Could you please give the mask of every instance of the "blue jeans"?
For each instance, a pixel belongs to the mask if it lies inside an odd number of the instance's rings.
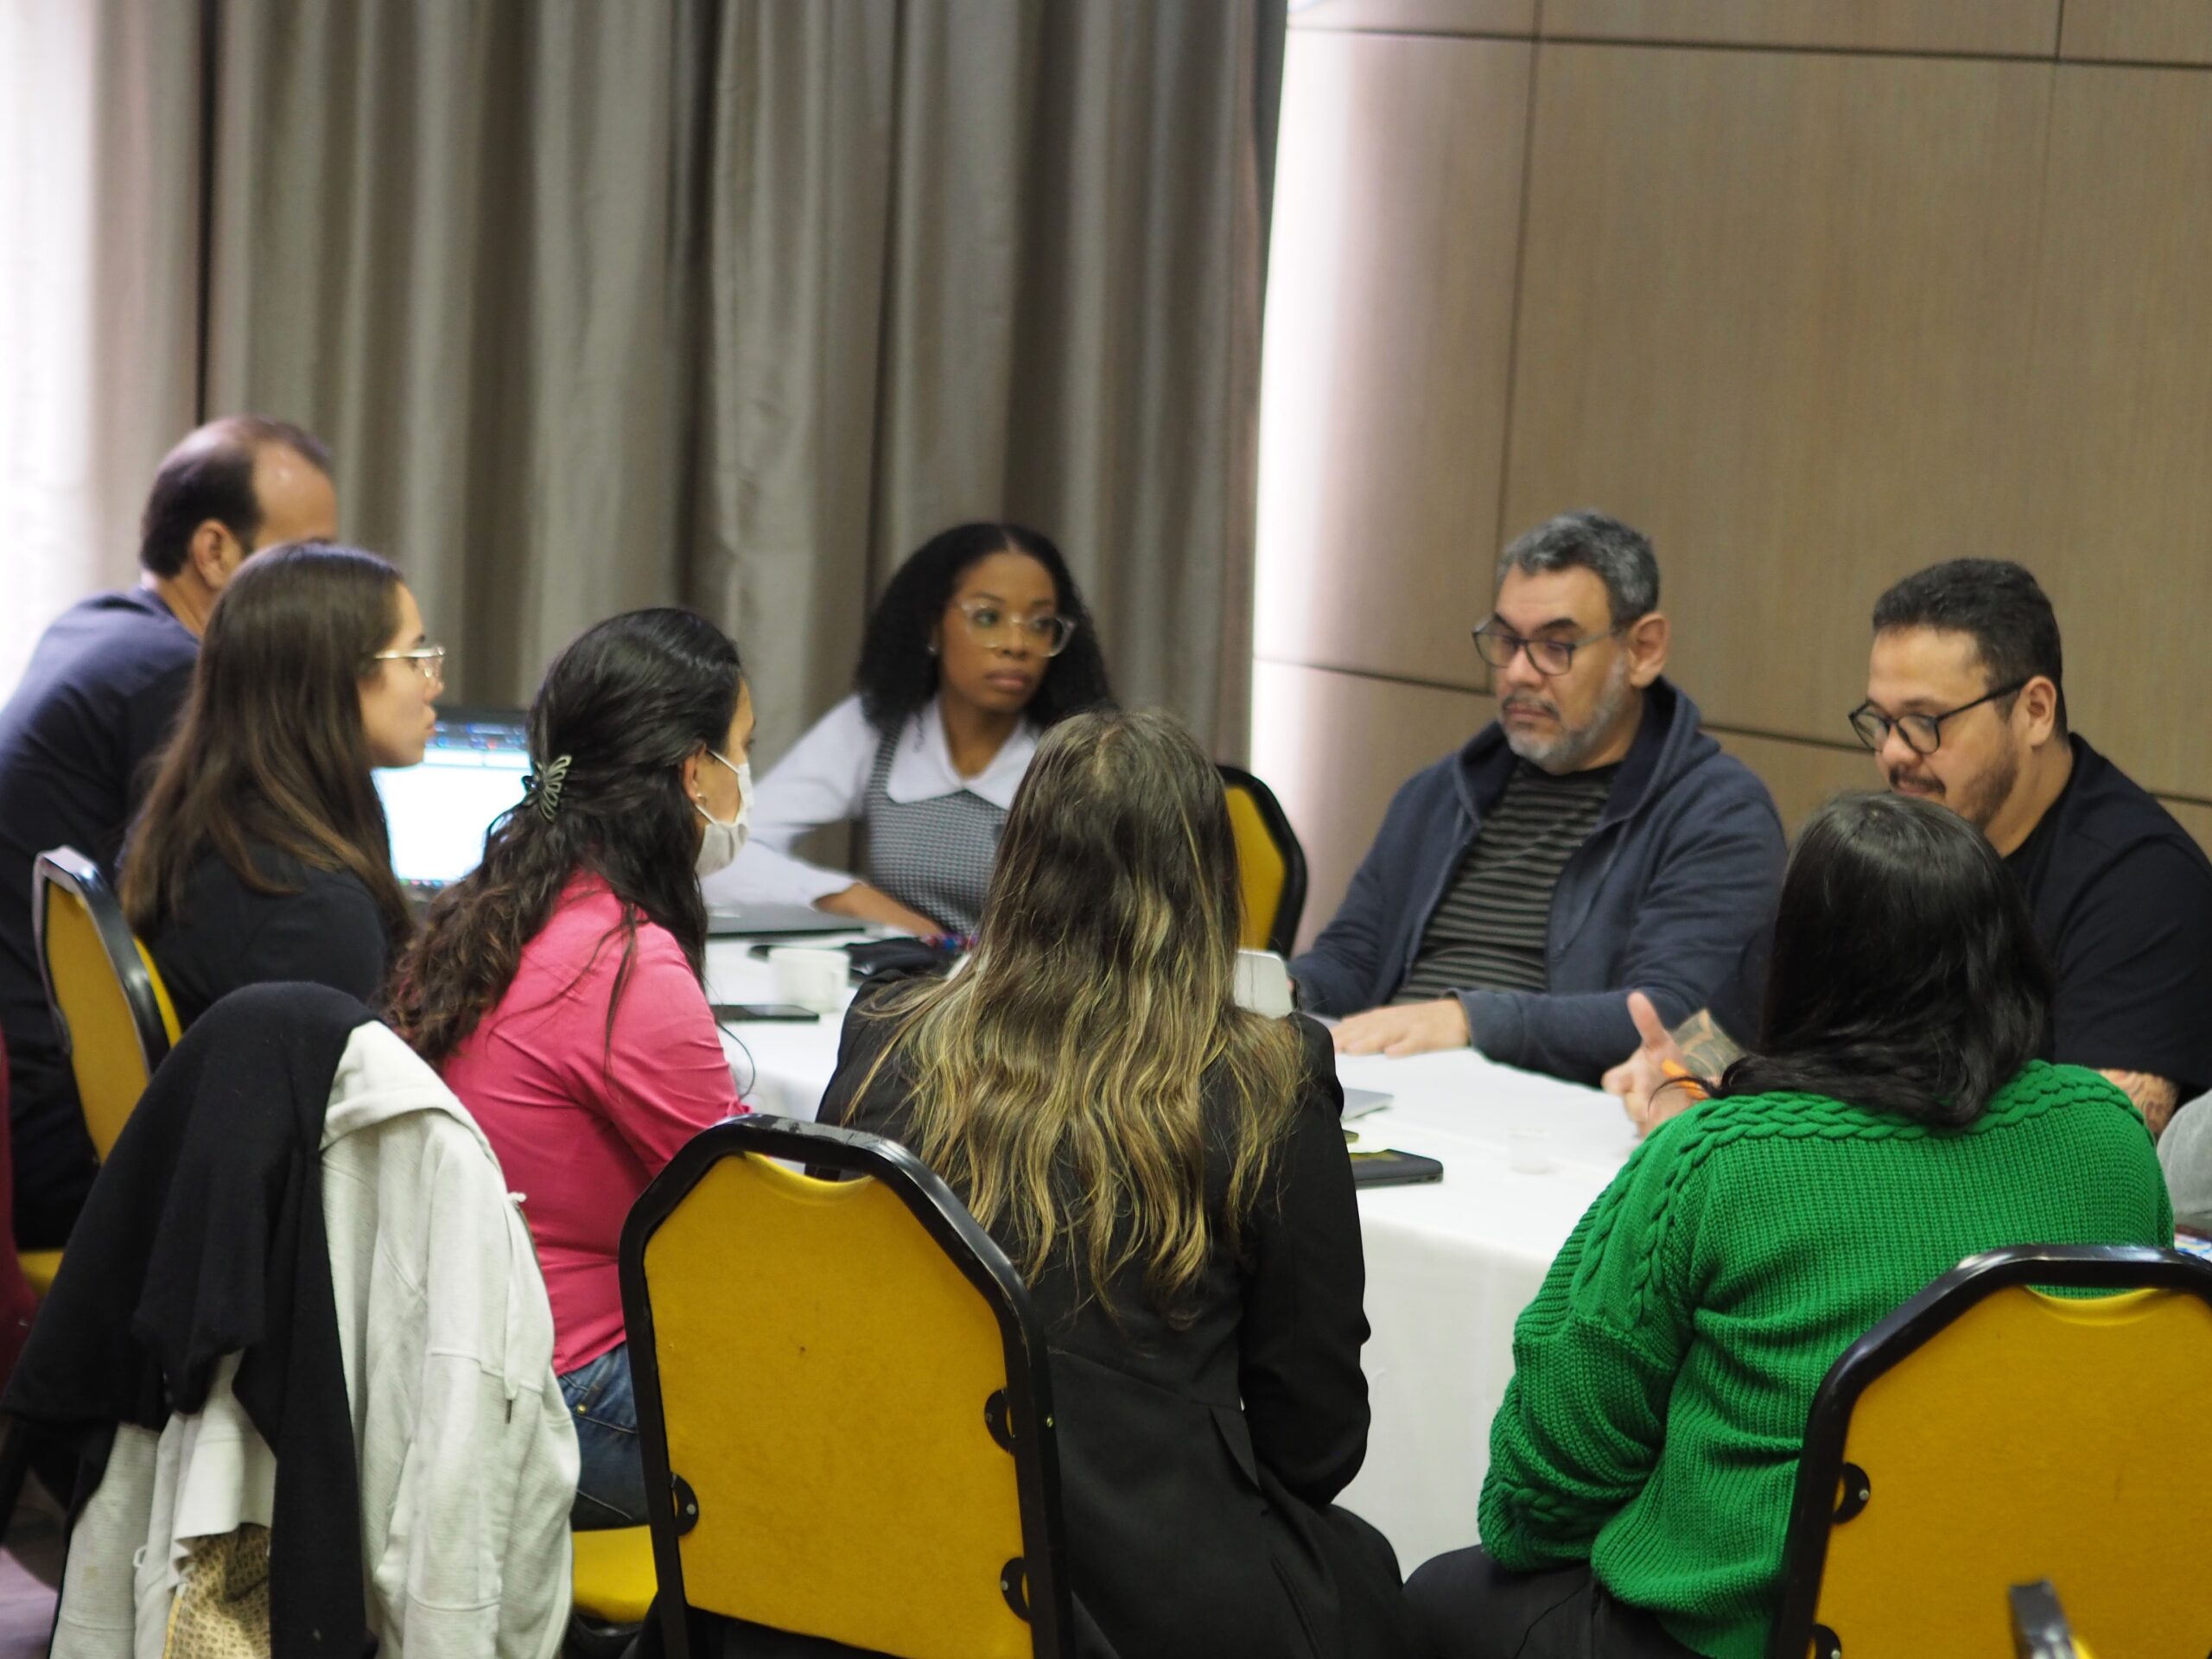
[[[557,1379],[577,1433],[581,1465],[577,1494],[571,1513],[572,1529],[587,1529],[644,1525],[646,1522],[645,1486],[638,1434],[637,1414],[626,1344],[621,1344]]]

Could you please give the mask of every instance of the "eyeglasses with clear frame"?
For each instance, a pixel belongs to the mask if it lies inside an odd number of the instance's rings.
[[[1878,753],[1893,728],[1900,733],[1910,748],[1923,756],[1935,753],[1941,746],[1942,723],[1974,709],[2021,690],[2029,681],[2024,678],[1995,689],[1973,701],[1941,713],[1931,715],[1914,713],[1891,717],[1877,709],[1870,700],[1852,711],[1847,718],[1855,734],[1867,750]]]
[[[442,645],[428,644],[404,651],[388,651],[372,653],[371,661],[403,661],[410,663],[424,680],[442,683],[442,667],[448,652]]]
[[[1049,658],[1065,650],[1077,625],[1073,620],[1056,614],[1014,617],[1001,607],[986,601],[957,601],[956,607],[962,613],[972,639],[988,645],[1010,638],[1020,639]]]
[[[1494,619],[1472,631],[1471,637],[1482,658],[1494,668],[1506,668],[1524,648],[1538,674],[1554,678],[1571,671],[1574,653],[1581,648],[1617,637],[1627,631],[1624,626],[1578,639],[1528,639],[1503,628]]]

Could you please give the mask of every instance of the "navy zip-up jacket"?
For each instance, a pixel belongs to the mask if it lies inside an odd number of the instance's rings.
[[[1594,831],[1567,862],[1553,894],[1547,941],[1548,992],[1459,991],[1475,1047],[1491,1059],[1592,1084],[1640,1042],[1625,1006],[1630,989],[1646,991],[1669,1027],[1709,1006],[1728,1030],[1752,1029],[1758,988],[1745,982],[1749,946],[1771,923],[1787,854],[1780,819],[1764,784],[1704,733],[1695,703],[1662,677],[1646,690],[1643,719]],[[1399,790],[1333,920],[1290,969],[1306,1010],[1341,1016],[1386,1003],[1408,977],[1427,924],[1511,775],[1516,760],[1495,721],[1455,753],[1416,774]]]

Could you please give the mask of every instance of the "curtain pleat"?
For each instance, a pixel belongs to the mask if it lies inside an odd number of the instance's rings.
[[[401,561],[470,701],[517,701],[578,629],[615,609],[683,600],[729,626],[747,655],[770,757],[846,690],[868,603],[898,560],[934,531],[964,517],[1015,517],[1054,536],[1086,586],[1123,696],[1179,709],[1226,756],[1241,753],[1247,677],[1262,205],[1283,0],[674,0],[652,5],[593,0],[211,0],[213,87],[182,52],[167,69],[210,93],[204,149],[177,112],[176,150],[207,162],[205,407],[275,412],[309,423],[334,447],[346,534]]]

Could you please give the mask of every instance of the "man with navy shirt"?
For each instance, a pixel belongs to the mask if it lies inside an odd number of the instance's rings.
[[[1770,916],[1786,855],[1780,821],[1765,786],[1703,730],[1696,704],[1663,676],[1670,639],[1651,544],[1638,531],[1599,512],[1566,513],[1522,535],[1502,556],[1491,613],[1474,632],[1474,645],[1494,670],[1499,718],[1400,789],[1335,918],[1289,971],[1309,1011],[1344,1016],[1335,1033],[1339,1052],[1402,1054],[1471,1045],[1494,1060],[1590,1083],[1636,1039],[1626,998],[1641,985],[1678,1020],[1731,987],[1748,945]]]
[[[335,537],[337,511],[326,451],[315,438],[290,423],[249,416],[217,420],[191,433],[162,461],[142,518],[139,586],[86,599],[58,616],[38,642],[21,681],[0,712],[0,1020],[10,1065],[16,1240],[22,1249],[61,1245],[94,1173],[93,1155],[46,1001],[32,930],[30,880],[38,853],[70,845],[111,870],[142,788],[188,693],[200,638],[216,598],[245,557],[282,542]]]

